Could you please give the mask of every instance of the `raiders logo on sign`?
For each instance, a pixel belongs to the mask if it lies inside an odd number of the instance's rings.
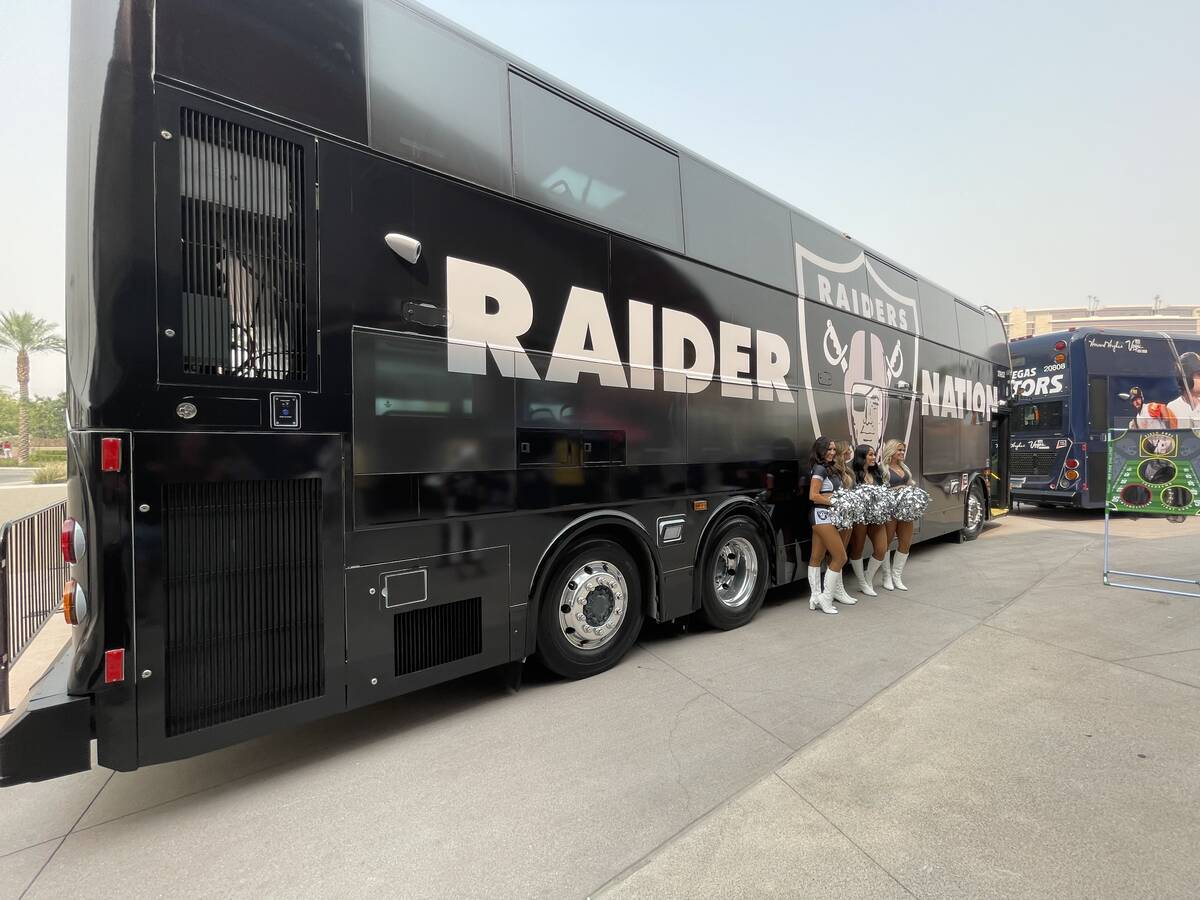
[[[897,438],[909,443],[917,406],[916,394],[919,342],[917,298],[903,295],[884,281],[872,260],[862,253],[846,264],[826,260],[797,242],[795,247],[800,299],[798,303],[801,361],[808,406],[815,434],[849,434],[854,445],[866,444],[879,450],[886,439]],[[814,392],[819,383],[825,391],[844,395],[845,422],[820,420],[817,399]]]

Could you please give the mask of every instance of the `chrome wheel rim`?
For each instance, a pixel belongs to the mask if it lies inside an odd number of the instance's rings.
[[[581,565],[568,579],[559,599],[558,621],[563,635],[572,646],[584,650],[594,650],[604,646],[615,636],[625,617],[628,606],[628,590],[626,581],[618,566],[606,561],[596,560]]]
[[[982,504],[973,490],[969,495],[967,509],[967,526],[970,531],[976,531],[981,527],[983,516],[983,511]]]
[[[758,582],[758,557],[751,542],[744,537],[733,537],[724,543],[715,556],[711,574],[714,593],[718,601],[727,608],[736,609],[746,605],[753,595]]]

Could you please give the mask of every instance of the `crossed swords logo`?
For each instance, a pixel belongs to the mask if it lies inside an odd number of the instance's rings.
[[[825,356],[829,364],[840,367],[845,375],[848,368],[846,357],[849,351],[849,345],[842,343],[833,324],[832,320],[827,319],[823,342],[823,348]],[[897,340],[894,349],[886,361],[889,374],[889,384],[902,374],[904,362],[901,341]]]

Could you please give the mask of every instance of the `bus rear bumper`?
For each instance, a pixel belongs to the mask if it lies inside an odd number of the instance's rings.
[[[87,770],[91,767],[91,697],[67,695],[67,681],[75,651],[69,645],[60,654],[46,674],[36,683],[20,707],[0,731],[0,787],[45,780]]]
[[[1081,492],[1075,491],[1014,489],[1010,493],[1011,502],[1018,503],[1042,504],[1074,508],[1082,507]]]

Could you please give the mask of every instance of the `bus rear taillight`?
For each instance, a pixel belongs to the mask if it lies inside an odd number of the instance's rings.
[[[63,593],[63,615],[68,624],[75,626],[80,624],[86,619],[88,611],[86,596],[84,589],[75,580],[71,579],[64,584]]]
[[[1074,469],[1068,469],[1065,473],[1064,477],[1069,481],[1073,482],[1079,478],[1079,473]]]
[[[1066,346],[1065,342],[1060,340],[1055,343],[1054,348],[1057,351],[1061,351],[1065,350]]]
[[[121,468],[121,439],[115,437],[101,438],[101,472],[119,472]]]
[[[81,525],[72,518],[67,518],[62,525],[60,535],[60,548],[64,561],[69,564],[77,563],[83,556],[86,549],[85,536]]]
[[[1072,470],[1077,469],[1079,464],[1078,460],[1072,458],[1068,458],[1065,464],[1068,470]]]

